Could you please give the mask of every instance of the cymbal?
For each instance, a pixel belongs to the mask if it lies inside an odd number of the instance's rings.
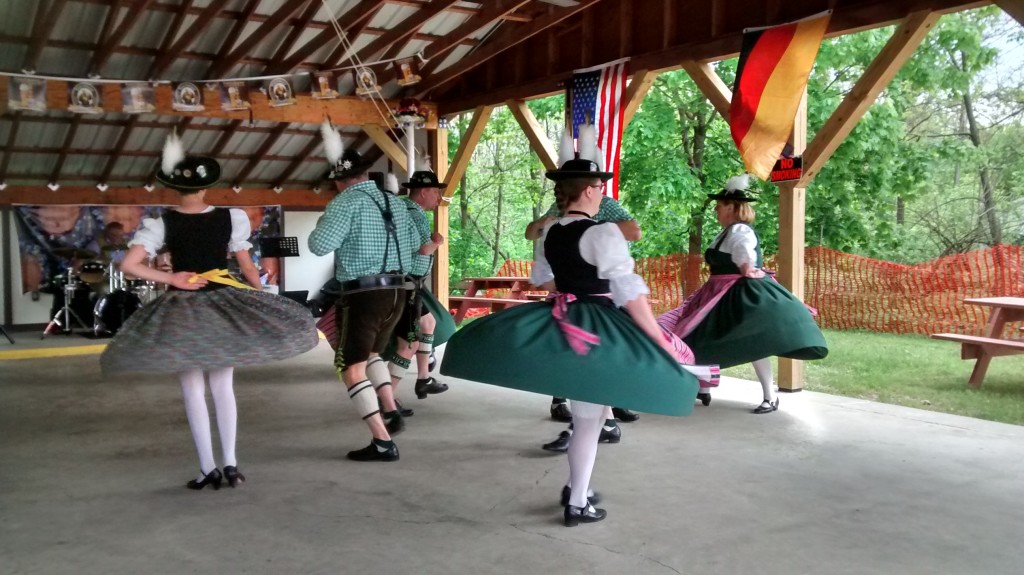
[[[98,255],[93,251],[82,248],[65,247],[63,248],[57,248],[52,251],[53,255],[61,258],[70,259],[89,259],[94,258]]]

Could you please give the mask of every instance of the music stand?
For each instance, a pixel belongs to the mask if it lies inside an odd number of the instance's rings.
[[[262,257],[299,257],[298,241],[298,237],[270,237],[268,238],[261,238],[259,244]]]
[[[13,339],[4,328],[3,325],[0,325],[0,334],[2,334],[12,345],[16,343]]]

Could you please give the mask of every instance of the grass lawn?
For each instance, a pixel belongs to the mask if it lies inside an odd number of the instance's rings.
[[[960,360],[960,344],[930,339],[917,335],[893,335],[859,331],[839,331],[825,330],[825,335],[830,351],[827,359],[806,363],[805,389],[826,393],[870,400],[1020,425],[1024,424],[1024,355],[999,357],[992,359],[981,389],[969,389],[967,382],[974,365],[974,360]],[[753,368],[748,364],[727,369],[723,373],[735,377],[756,380]]]

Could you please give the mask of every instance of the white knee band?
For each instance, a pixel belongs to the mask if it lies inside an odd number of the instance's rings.
[[[420,340],[417,351],[418,354],[430,354],[433,348],[432,341],[426,341]]]
[[[389,371],[383,360],[378,355],[370,359],[366,367],[366,374],[368,378],[372,383],[374,388],[378,389],[383,386],[391,384],[391,379]]]
[[[379,405],[373,386],[369,380],[362,380],[348,390],[350,397],[354,404],[359,415],[364,419],[379,413]]]
[[[409,366],[409,360],[404,358],[396,357],[389,365],[388,369],[392,377],[401,379],[405,374]],[[401,365],[398,361],[399,359],[404,360],[405,365]]]

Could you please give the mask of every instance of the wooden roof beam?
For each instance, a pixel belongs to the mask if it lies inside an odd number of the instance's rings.
[[[474,151],[480,139],[494,108],[493,106],[486,105],[475,108],[468,130],[461,138],[460,145],[445,177],[444,182],[448,185],[443,194],[443,198],[451,198],[454,194],[458,183],[462,178]]]
[[[390,136],[390,131],[376,125],[364,125],[362,128],[364,132],[385,155],[394,163],[401,167],[404,172],[407,167],[408,158],[406,151],[394,140]]]
[[[318,134],[312,133],[306,145],[279,174],[272,185],[273,188],[281,187],[304,162],[313,155],[314,152],[322,145],[322,141]]]
[[[4,182],[7,175],[7,171],[12,154],[11,150],[16,142],[20,121],[22,116],[20,112],[15,112],[11,121],[11,126],[9,130],[7,144],[4,149],[2,162],[0,162],[0,183]]]
[[[995,0],[995,4],[1005,12],[1015,19],[1019,24],[1024,25],[1024,0]]]
[[[269,74],[289,73],[311,55],[323,47],[327,43],[336,39],[336,33],[333,26],[328,26],[287,58],[276,65],[271,66],[268,70]],[[363,0],[337,20],[341,28],[347,34],[349,30],[360,22],[371,17],[385,4],[387,0]]]
[[[126,124],[122,129],[114,148],[104,167],[103,171],[100,176],[98,183],[103,184],[107,183],[119,158],[123,152],[132,131],[138,122],[139,115],[133,114]]]
[[[553,10],[547,14],[535,20],[527,26],[509,27],[497,34],[468,57],[445,69],[424,79],[421,83],[416,85],[417,92],[422,95],[437,87],[486,62],[505,51],[552,27],[599,2],[601,0],[580,0],[577,5],[559,10]]]
[[[187,12],[191,7],[194,0],[186,0],[175,14],[171,24],[168,28],[161,43],[159,50],[154,58],[158,57],[162,54],[166,53],[170,49],[182,26]],[[179,58],[184,57],[184,53],[178,53]],[[152,68],[150,71],[150,77],[152,77]]]
[[[298,18],[289,22],[291,28],[285,38],[278,47],[270,61],[275,62],[283,60],[292,49],[304,30],[308,29],[319,10],[323,5],[320,1],[314,0],[307,5],[304,11],[300,14]]]
[[[202,10],[191,26],[171,47],[155,60],[148,75],[150,79],[158,79],[175,59],[177,53],[182,52],[204,33],[213,21],[213,17],[219,12],[222,3],[214,1]]]
[[[435,0],[403,20],[383,35],[377,38],[364,47],[360,49],[354,57],[359,61],[372,60],[375,55],[395,43],[400,42],[416,32],[431,19],[453,5],[460,0]],[[338,46],[324,62],[322,67],[327,68],[334,67],[354,56],[342,47],[344,46]]]
[[[102,192],[94,186],[63,186],[56,192],[51,192],[44,186],[12,186],[0,191],[0,208],[20,204],[39,205],[60,205],[64,204],[97,205],[109,204],[122,205],[178,205],[181,196],[173,190],[161,187],[148,192],[142,187],[112,187]],[[288,209],[323,209],[332,198],[334,194],[318,194],[310,189],[294,188],[284,190],[278,193],[269,188],[244,189],[240,194],[229,188],[212,188],[207,190],[204,200],[213,205],[231,207],[278,205]]]
[[[722,117],[729,123],[732,94],[730,90],[717,74],[713,67],[708,63],[699,63],[693,60],[683,60],[682,66],[700,90]]]
[[[24,70],[35,71],[38,58],[41,53],[46,41],[51,35],[62,10],[66,4],[66,0],[54,0],[49,3],[49,10],[47,4],[42,0],[37,3],[38,7],[32,33],[32,41],[26,54],[22,68]]]
[[[58,182],[61,170],[66,159],[68,151],[71,147],[77,132],[81,118],[81,114],[75,114],[72,119],[67,131],[65,137],[58,159],[49,177],[49,182]]]
[[[805,188],[873,104],[881,92],[911,56],[940,17],[939,13],[925,10],[909,14],[896,29],[890,39],[844,99],[816,134],[804,152],[803,163],[803,175],[796,187]]]
[[[657,72],[649,70],[638,70],[634,74],[622,97],[624,110],[623,115],[623,127],[628,126],[643,100],[657,78],[659,74]]]
[[[240,60],[247,55],[259,44],[266,41],[269,35],[282,26],[286,24],[293,14],[308,3],[313,2],[319,5],[319,0],[287,0],[265,21],[256,28],[248,37],[221,59],[215,62],[207,73],[207,77],[218,77],[229,71]],[[230,38],[225,42],[224,47],[230,50],[237,40],[236,36]],[[251,1],[250,7],[254,8],[260,3]],[[248,18],[242,24],[240,28],[244,28]]]
[[[144,0],[141,5],[127,11],[127,13],[115,30],[108,36],[104,38],[104,42],[94,54],[88,68],[89,74],[94,74],[101,75],[102,69],[112,54],[115,46],[121,43],[127,34],[135,24],[147,11],[148,7],[152,0]],[[110,9],[116,10],[117,6]],[[112,16],[116,19],[116,13]]]
[[[510,100],[505,103],[521,127],[529,142],[532,149],[536,153],[547,170],[558,170],[557,159],[553,145],[524,100]]]
[[[242,123],[242,120],[234,120],[224,131],[212,148],[204,155],[216,158],[219,156],[235,133],[238,128]]]
[[[241,185],[253,170],[263,159],[270,151],[280,138],[284,131],[289,126],[283,122],[269,135],[266,137],[249,161],[238,174],[234,177],[234,185]]]

